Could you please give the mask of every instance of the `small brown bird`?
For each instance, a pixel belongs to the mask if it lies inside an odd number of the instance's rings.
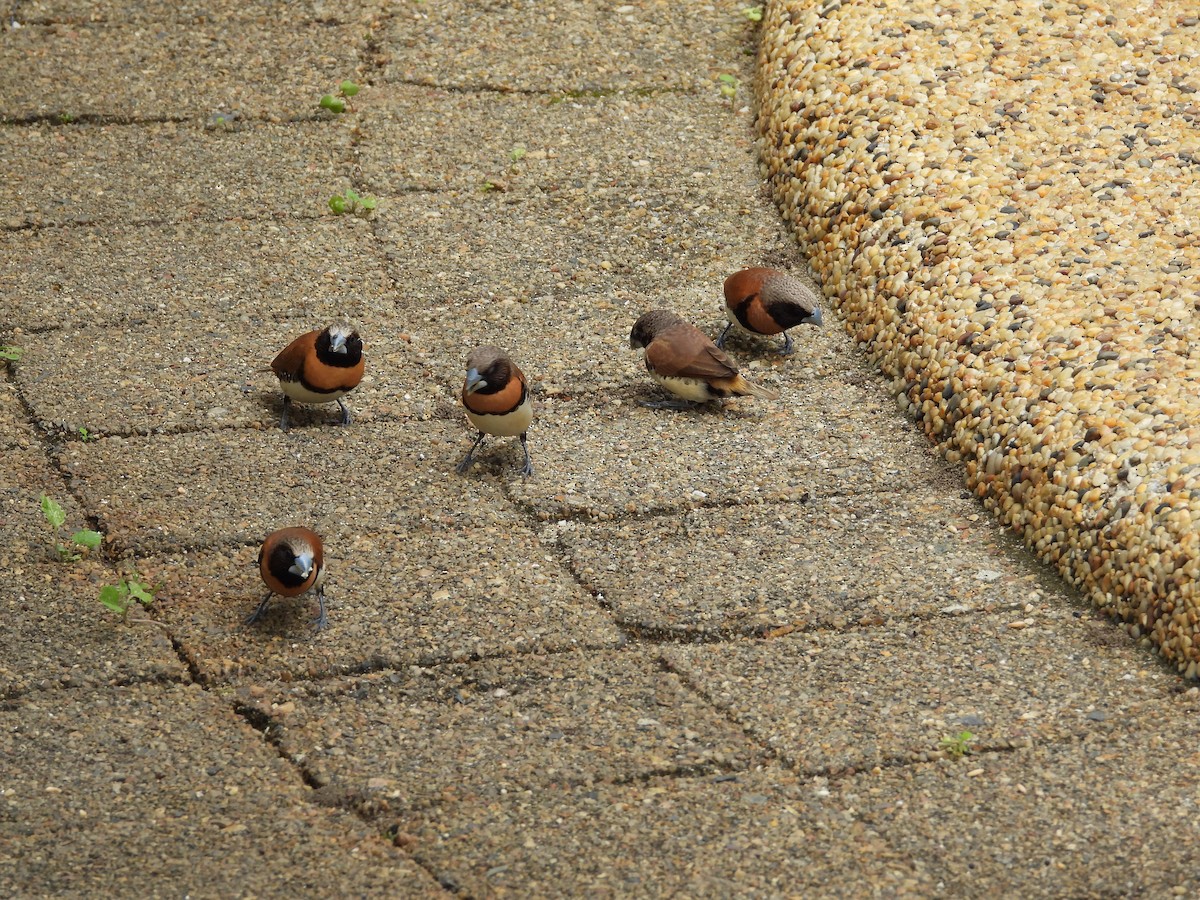
[[[801,324],[823,325],[818,296],[802,281],[786,273],[770,268],[747,268],[728,277],[723,284],[728,324],[716,342],[716,347],[722,347],[730,328],[736,327],[741,331],[755,335],[770,336],[783,333],[785,341],[780,354],[787,355],[794,352],[793,340],[786,330]]]
[[[316,587],[319,606],[316,631],[323,630],[327,624],[323,585],[325,578],[322,540],[315,532],[303,527],[289,527],[272,532],[263,543],[258,556],[258,562],[261,578],[269,590],[267,595],[252,614],[245,621],[246,625],[253,624],[266,612],[272,593],[288,597],[297,597]]]
[[[280,425],[287,432],[290,407],[293,400],[308,404],[337,402],[342,412],[341,423],[345,425],[350,423],[350,414],[342,398],[359,384],[364,372],[363,343],[357,332],[344,325],[330,325],[323,330],[309,332],[295,339],[275,357],[271,365],[285,395]]]
[[[521,473],[526,476],[532,475],[532,467],[527,444],[527,431],[533,419],[532,403],[524,375],[502,349],[487,344],[472,351],[466,362],[467,369],[461,397],[468,419],[479,432],[477,439],[456,470],[460,474],[467,472],[474,461],[474,453],[488,434],[498,436],[519,436],[525,457]]]
[[[684,401],[641,402],[644,407],[686,409],[698,404],[734,395],[778,399],[777,393],[748,381],[740,375],[733,361],[700,330],[669,310],[653,310],[642,315],[636,322],[630,334],[631,348],[645,348],[645,365],[653,380]]]

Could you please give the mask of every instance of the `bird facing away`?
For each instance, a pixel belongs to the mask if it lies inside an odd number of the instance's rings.
[[[341,424],[350,424],[350,414],[342,398],[359,384],[364,372],[363,343],[357,332],[347,326],[331,325],[322,330],[309,332],[295,339],[276,356],[271,365],[284,393],[284,400],[280,428],[287,432],[290,407],[293,400],[307,404],[337,402],[342,411]]]
[[[703,332],[669,310],[653,310],[642,315],[635,323],[630,335],[631,348],[645,348],[644,363],[652,379],[683,401],[641,402],[645,407],[656,408],[686,409],[696,405],[734,395],[777,399],[777,393],[748,381],[739,374],[736,365]]]
[[[523,476],[531,476],[533,471],[527,444],[527,430],[532,422],[533,410],[525,376],[504,351],[497,347],[486,344],[472,351],[466,362],[467,371],[461,395],[467,418],[480,433],[465,457],[456,468],[458,474],[465,474],[474,462],[474,454],[487,435],[502,436],[519,436],[524,454]]]
[[[263,543],[258,556],[258,563],[261,577],[269,592],[256,609],[245,621],[246,626],[253,624],[265,613],[272,595],[277,594],[287,597],[297,597],[316,587],[320,614],[315,622],[317,631],[323,630],[327,624],[324,591],[325,570],[321,537],[305,527],[289,527],[272,532]]]
[[[741,270],[728,277],[723,284],[728,324],[715,343],[721,348],[731,327],[735,327],[744,332],[761,336],[784,335],[784,345],[780,352],[785,356],[794,352],[793,340],[786,330],[801,324],[823,325],[818,296],[798,278],[778,270],[758,267]]]

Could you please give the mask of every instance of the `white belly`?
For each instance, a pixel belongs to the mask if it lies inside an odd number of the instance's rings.
[[[650,375],[655,382],[673,394],[686,400],[701,402],[706,402],[715,398],[709,390],[707,383],[700,379],[672,377],[665,377],[651,371]]]
[[[479,431],[496,436],[517,436],[525,433],[531,425],[533,417],[532,401],[527,397],[525,401],[515,410],[506,414],[480,414],[467,409],[466,413],[469,420]]]
[[[316,393],[309,390],[299,381],[281,381],[280,386],[284,393],[294,401],[309,404],[315,404],[335,402],[350,392],[345,390],[328,393]]]

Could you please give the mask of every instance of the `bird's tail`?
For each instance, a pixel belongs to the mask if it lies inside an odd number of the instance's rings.
[[[731,378],[716,382],[716,385],[736,395],[743,396],[751,396],[768,400],[775,400],[779,398],[778,392],[752,382],[738,374]]]

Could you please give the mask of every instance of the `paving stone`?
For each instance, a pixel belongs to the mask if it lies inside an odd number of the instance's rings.
[[[5,616],[4,652],[0,656],[0,696],[12,696],[30,691],[67,687],[111,685],[139,681],[188,681],[188,671],[174,649],[166,631],[133,611],[126,622],[100,604],[98,597],[102,585],[115,584],[121,576],[111,568],[94,560],[64,563],[34,562],[6,568],[5,587],[0,604]]]
[[[733,114],[718,94],[649,96],[635,92],[576,97],[474,92],[385,83],[360,94],[361,135],[357,146],[362,180],[375,193],[393,193],[400,189],[437,189],[480,190],[489,183],[509,193],[551,191],[563,188],[654,184],[691,187],[703,191],[735,179],[746,186],[741,195],[752,197],[754,137],[750,116]],[[676,136],[675,142],[646,142],[645,135],[651,129]]]
[[[85,511],[80,508],[61,475],[57,472],[40,446],[32,444],[25,447],[16,446],[6,449],[0,471],[0,569],[55,561],[57,557],[54,548],[56,540],[41,510],[41,497],[46,494],[63,508],[65,521],[60,531],[60,539],[65,540],[77,530],[88,527]]]
[[[621,623],[647,633],[678,636],[731,634],[760,635],[779,629],[836,628],[999,606],[1021,608],[1039,581],[1050,577],[999,539],[999,528],[971,502],[945,493],[921,500],[889,492],[776,505],[690,510],[649,519],[597,525],[562,521],[555,530],[580,580],[602,595]]]
[[[186,679],[187,673],[165,633],[155,625],[123,624],[98,602],[101,585],[115,583],[120,576],[93,551],[80,551],[81,561],[60,561],[54,545],[72,546],[70,536],[90,524],[39,446],[6,448],[0,471],[0,571],[4,572],[4,590],[0,595],[0,605],[6,620],[0,655],[0,696],[53,687],[120,683],[132,680]],[[40,508],[43,493],[62,506],[66,521],[55,535]]]
[[[653,778],[637,783],[513,793],[498,799],[477,798],[436,807],[425,816],[401,817],[397,824],[406,846],[424,865],[472,896],[773,897],[939,896],[939,885],[929,873],[932,863],[902,851],[876,830],[862,825],[852,809],[840,808],[791,773],[772,768],[757,772],[701,778]]]
[[[294,600],[275,597],[263,617],[251,627],[243,624],[266,594],[256,567],[257,546],[164,554],[139,561],[148,576],[164,585],[157,614],[201,676],[211,680],[255,678],[308,678],[496,655],[616,646],[622,639],[606,613],[577,585],[553,554],[508,508],[500,507],[419,520],[415,515],[400,524],[369,531],[360,525],[317,529],[325,545],[327,629],[314,635],[317,600],[309,594]],[[279,525],[305,520],[285,519]]]
[[[794,245],[758,201],[695,189],[621,186],[566,188],[537,198],[505,193],[422,192],[402,194],[380,200],[377,233],[385,245],[394,279],[416,304],[517,300],[522,302],[546,296],[587,304],[594,296],[634,298],[687,285],[707,285],[710,297],[719,298],[722,280],[738,268],[777,256],[794,259]]]
[[[1101,897],[1194,897],[1200,890],[1194,851],[1200,832],[1195,786],[1200,775],[1200,757],[1196,754],[1200,708],[1193,688],[1187,695],[1145,705],[1137,716],[1109,721],[1110,729],[1093,731],[1065,744],[1040,745],[1010,753],[985,754],[954,761],[901,767],[828,784],[829,801],[852,812],[859,827],[879,835],[899,851],[921,861],[946,896]]]
[[[187,117],[200,125],[216,112],[236,112],[243,118],[283,119],[327,115],[317,104],[322,94],[335,88],[344,79],[357,77],[358,55],[356,47],[363,35],[362,26],[296,22],[283,30],[272,23],[241,20],[235,24],[215,21],[203,23],[146,22],[127,26],[33,25],[6,32],[8,52],[25,63],[0,83],[0,119],[110,117],[125,120]]]
[[[31,424],[25,409],[19,398],[16,384],[9,380],[0,380],[0,450],[6,451],[15,449],[24,450],[35,449],[38,441],[37,435]]]
[[[583,517],[610,519],[625,515],[659,514],[699,506],[811,500],[900,490],[927,491],[935,484],[944,484],[943,470],[933,462],[924,440],[887,408],[877,391],[834,381],[796,386],[780,376],[759,379],[782,393],[778,401],[738,399],[724,407],[682,412],[641,408],[635,401],[662,397],[649,380],[629,386],[595,409],[568,403],[536,420],[538,468],[534,478],[510,484],[510,496],[544,519]],[[884,430],[880,422],[895,421],[894,431]]]
[[[346,177],[350,131],[334,122],[246,125],[232,132],[203,128],[203,117],[192,124],[169,122],[134,125],[0,126],[0,164],[9,175],[0,185],[0,222],[9,226],[106,223],[114,224],[178,222],[199,219],[267,218],[282,215],[309,217],[329,215],[328,199],[351,186]],[[64,252],[78,238],[58,232],[30,239],[48,242],[59,248],[54,257],[56,263],[37,277],[67,283],[58,267],[71,265]],[[215,256],[214,262],[224,263],[243,248],[234,243]],[[146,260],[160,258],[163,247],[141,247]],[[192,266],[200,264],[189,254]]]
[[[74,434],[81,426],[98,435],[123,435],[236,426],[270,429],[279,422],[283,395],[269,362],[295,337],[331,321],[344,321],[341,311],[367,305],[361,297],[342,306],[324,298],[314,303],[328,318],[309,318],[281,324],[275,317],[250,311],[223,320],[214,316],[177,320],[170,323],[111,328],[66,329],[29,337],[22,341],[28,349],[17,375],[34,412],[45,427]],[[451,387],[445,377],[432,377],[409,341],[376,326],[373,317],[370,330],[362,326],[367,364],[362,383],[345,399],[354,427],[368,427],[379,418],[398,415],[429,419],[440,404],[449,407]],[[341,419],[337,404],[294,407],[290,420],[298,428],[336,425]],[[94,372],[113,371],[113,378],[94,378]],[[238,308],[252,311],[254,303],[242,302]]]
[[[425,523],[467,526],[489,522],[508,508],[495,481],[482,475],[459,477],[452,471],[471,443],[463,428],[435,423],[378,423],[369,427],[311,424],[283,433],[277,429],[225,431],[218,442],[207,432],[137,438],[105,438],[87,443],[73,442],[64,449],[64,466],[116,545],[145,554],[169,549],[258,544],[272,529],[303,522],[323,534],[350,528],[361,535],[393,525],[413,528]]]
[[[602,92],[631,88],[678,90],[691,89],[718,92],[717,74],[741,70],[741,49],[748,30],[733,12],[727,16],[696,15],[696,10],[663,0],[647,0],[615,6],[580,0],[559,2],[551,14],[532,0],[483,6],[464,0],[430,0],[424,4],[395,9],[385,48],[391,56],[384,75],[389,80],[463,88],[517,91]]]
[[[814,632],[765,641],[664,648],[664,656],[686,679],[790,763],[805,771],[836,772],[938,757],[940,738],[968,730],[984,748],[1007,748],[1070,741],[1133,719],[1148,702],[1159,701],[1179,689],[1180,681],[1147,651],[1133,652],[1132,642],[1103,620],[1088,618],[1057,598],[1032,599],[1030,609],[1000,613],[951,616],[844,633]]]
[[[360,811],[382,816],[455,801],[491,802],[506,794],[638,779],[657,773],[741,770],[765,762],[765,752],[657,665],[653,655],[642,652],[592,652],[493,660],[399,673],[381,672],[345,681],[250,687],[251,701],[269,717],[281,747],[333,796],[353,797]]]
[[[433,896],[439,888],[426,873],[352,815],[315,804],[293,768],[225,704],[193,687],[156,688],[128,687],[97,692],[81,691],[27,696],[0,706],[0,725],[8,747],[37,766],[18,766],[7,776],[0,807],[0,893],[12,897],[36,893],[59,896],[153,896],[165,890],[190,896],[367,895]]]
[[[82,7],[76,0],[21,0],[16,5],[15,20],[24,24],[84,23],[141,24],[160,22],[221,24],[231,20],[280,21],[286,13],[289,20],[303,20],[327,23],[363,21],[378,13],[385,4],[371,0],[251,0],[154,0],[132,4],[119,0],[93,0]]]
[[[200,324],[227,322],[236,325],[239,338],[254,335],[253,329],[283,327],[283,320],[296,320],[295,328],[316,327],[339,316],[368,321],[367,314],[387,306],[393,288],[380,260],[371,252],[370,224],[359,218],[267,221],[236,220],[227,222],[0,231],[0,297],[9,307],[12,325],[29,331],[182,320]],[[32,266],[32,260],[54,257],[54,266]]]

